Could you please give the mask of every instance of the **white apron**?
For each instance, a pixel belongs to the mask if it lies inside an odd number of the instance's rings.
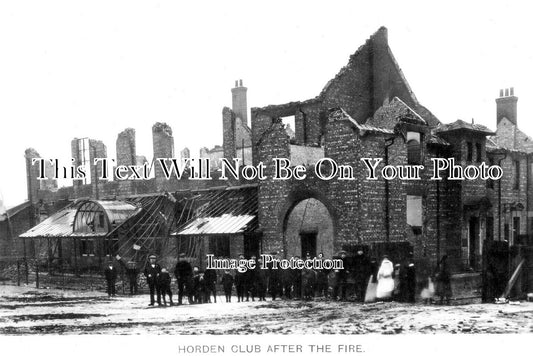
[[[376,293],[376,298],[381,299],[391,298],[394,287],[394,283],[393,274],[394,268],[392,262],[386,259],[381,263],[381,265],[377,275],[378,283]]]

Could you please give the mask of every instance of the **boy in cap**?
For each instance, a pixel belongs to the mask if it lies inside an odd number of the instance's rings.
[[[156,262],[156,255],[150,255],[148,259],[149,260],[146,266],[144,273],[149,287],[150,293],[150,306],[153,306],[155,302],[154,294],[157,293],[157,301],[158,305],[161,305],[161,300],[160,291],[158,286],[157,281],[158,276],[161,271],[161,267]]]
[[[194,303],[199,304],[206,302],[206,287],[205,283],[204,274],[200,270],[198,266],[195,266],[193,269],[192,286],[193,284],[193,297]]]
[[[160,292],[160,294],[162,297],[163,301],[163,305],[166,306],[167,305],[166,300],[166,295],[170,296],[169,297],[170,305],[172,306],[173,304],[171,286],[171,277],[166,268],[162,268],[157,278],[157,281]]]

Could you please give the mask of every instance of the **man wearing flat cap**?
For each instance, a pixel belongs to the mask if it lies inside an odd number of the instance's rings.
[[[185,289],[188,295],[189,304],[192,304],[192,267],[190,263],[185,259],[186,255],[183,253],[178,254],[178,261],[175,267],[174,274],[177,280],[178,288],[178,305],[181,305]]]
[[[156,256],[151,254],[148,258],[148,262],[145,269],[144,274],[146,278],[149,287],[150,293],[150,306],[153,306],[155,302],[154,294],[157,293],[157,301],[158,305],[161,305],[161,297],[159,288],[157,282],[161,269],[160,265],[156,263]]]
[[[104,270],[104,275],[106,280],[107,286],[107,292],[109,297],[113,297],[116,295],[116,291],[115,286],[118,273],[112,261],[109,261],[105,269]]]
[[[342,259],[343,269],[337,269],[333,271],[335,278],[335,284],[333,292],[333,299],[336,300],[339,296],[339,289],[340,291],[340,300],[345,301],[346,299],[347,283],[348,273],[348,257],[346,251],[343,250],[339,252],[340,261]]]

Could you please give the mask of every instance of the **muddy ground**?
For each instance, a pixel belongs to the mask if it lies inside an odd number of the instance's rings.
[[[395,303],[362,304],[347,302],[313,301],[276,301],[235,303],[225,303],[222,296],[218,303],[164,307],[148,307],[148,295],[108,297],[101,292],[79,291],[67,291],[10,286],[0,286],[0,334],[7,335],[34,334],[212,334],[374,334],[418,334],[449,333],[453,334],[506,333],[533,333],[533,303],[525,302],[518,304],[477,304],[445,306],[416,304],[410,305]]]

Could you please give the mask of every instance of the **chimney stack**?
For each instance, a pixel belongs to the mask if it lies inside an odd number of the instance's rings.
[[[512,88],[500,89],[500,96],[496,99],[497,113],[497,124],[499,124],[502,118],[506,118],[515,125],[517,125],[517,104],[518,98],[514,94],[514,88],[510,87]]]
[[[237,117],[241,118],[242,122],[248,125],[248,120],[247,97],[247,88],[243,86],[242,79],[235,81],[236,87],[232,89],[232,109],[236,116]]]

